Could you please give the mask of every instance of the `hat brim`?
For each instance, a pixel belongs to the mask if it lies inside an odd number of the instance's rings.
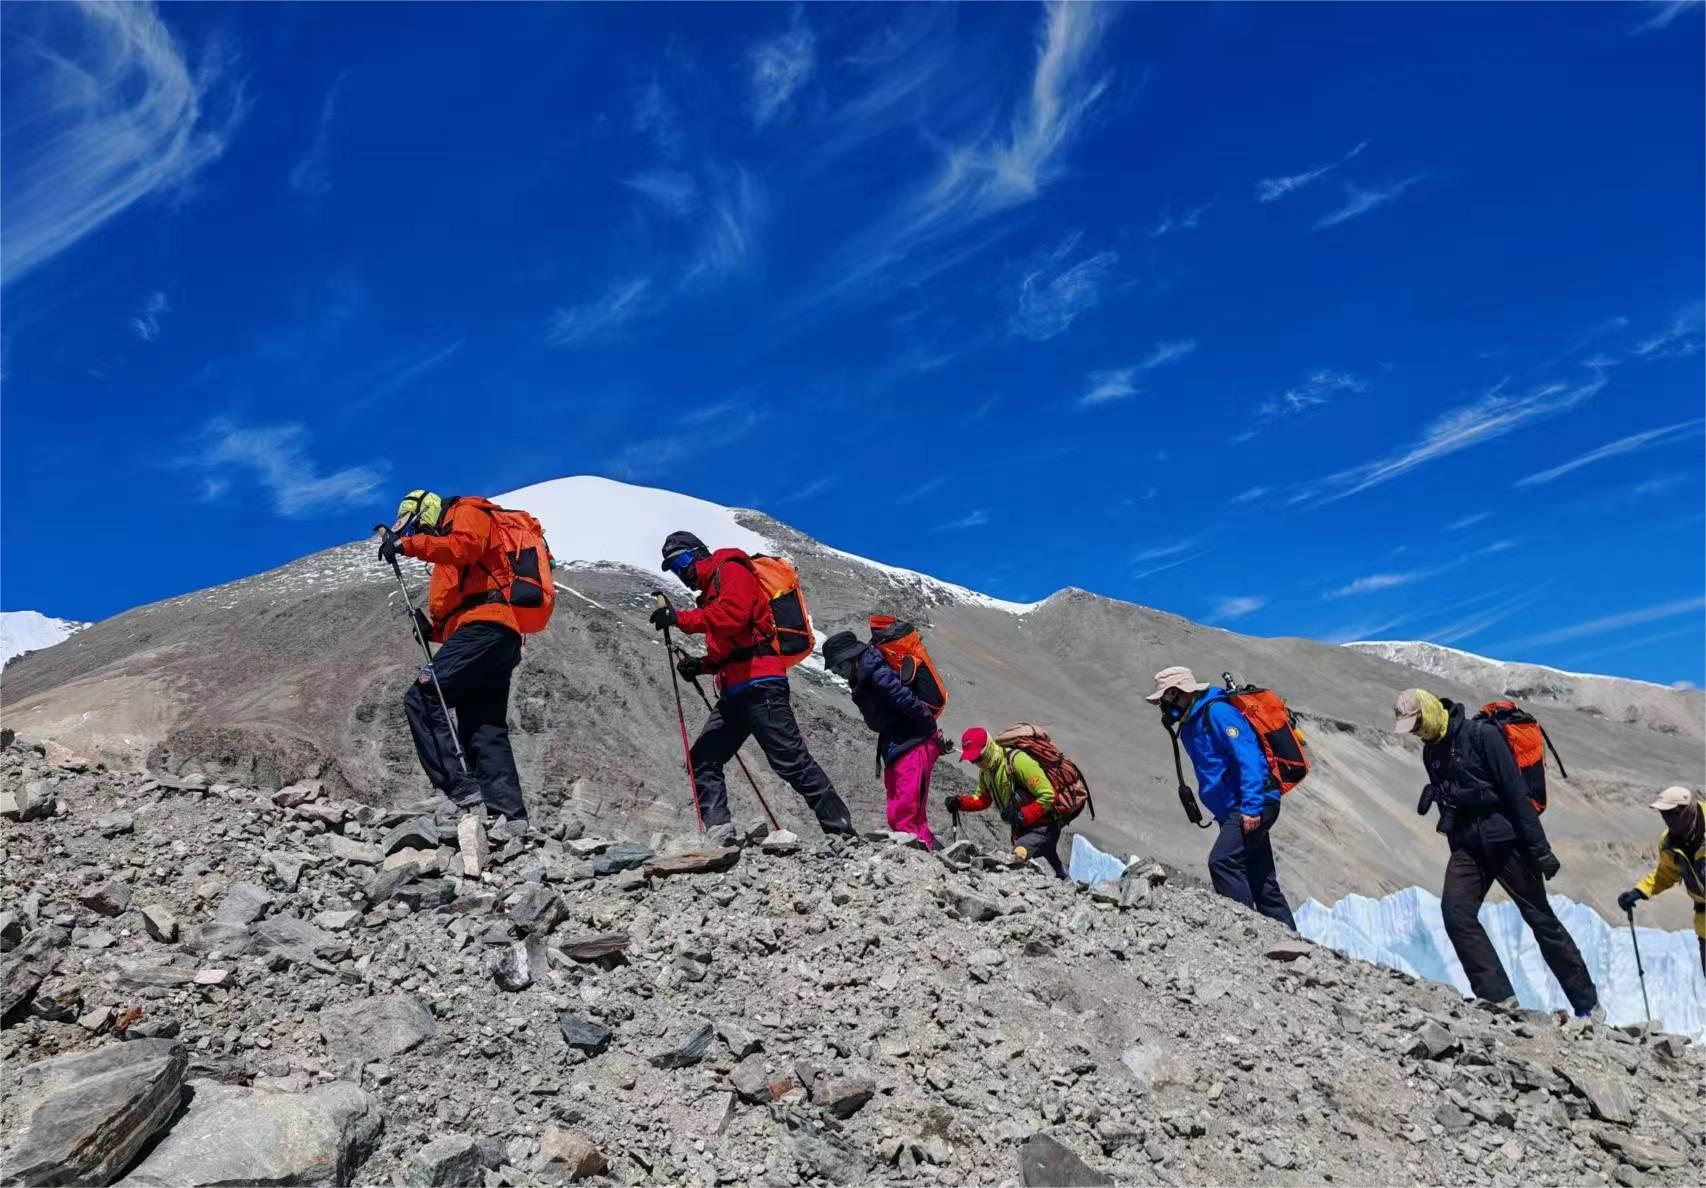
[[[1400,716],[1395,720],[1394,731],[1403,734],[1413,734],[1421,719],[1421,712],[1417,712]]]

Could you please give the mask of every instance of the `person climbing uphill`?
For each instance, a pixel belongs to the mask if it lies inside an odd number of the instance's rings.
[[[1504,889],[1532,931],[1545,962],[1564,991],[1577,1017],[1592,1017],[1598,1005],[1598,993],[1577,946],[1547,900],[1545,883],[1559,873],[1562,863],[1552,852],[1537,810],[1505,736],[1491,720],[1470,716],[1463,705],[1417,688],[1402,691],[1395,700],[1396,732],[1420,736],[1428,781],[1416,810],[1424,816],[1435,805],[1441,810],[1437,830],[1447,836],[1450,852],[1443,880],[1441,907],[1444,926],[1475,996],[1490,1002],[1515,1005],[1515,991],[1492,943],[1478,919],[1479,910],[1494,882]]]
[[[971,727],[961,735],[962,760],[975,763],[981,772],[974,796],[948,796],[944,805],[950,813],[979,812],[993,805],[1001,818],[1009,824],[1014,852],[1021,860],[1042,858],[1060,880],[1067,876],[1059,852],[1061,825],[1050,818],[1056,793],[1041,764],[1018,748],[1005,748],[994,741],[983,727]]]
[[[400,501],[394,523],[379,547],[379,559],[392,564],[399,555],[432,563],[426,612],[416,611],[423,638],[440,644],[428,671],[424,668],[403,698],[404,711],[421,764],[430,782],[463,810],[482,806],[506,818],[526,820],[527,814],[506,721],[512,674],[521,657],[522,637],[515,610],[506,596],[512,568],[496,526],[497,506],[480,497],[443,498],[428,490],[413,490]],[[434,673],[448,707],[455,712],[455,735],[431,683]],[[457,741],[468,766],[457,758]]]
[[[704,825],[723,840],[733,840],[733,831],[723,768],[749,737],[755,737],[771,767],[812,809],[824,833],[833,837],[854,836],[849,812],[830,780],[806,748],[792,708],[786,666],[775,645],[776,629],[771,603],[746,552],[730,548],[711,553],[695,534],[678,530],[664,541],[662,568],[696,592],[696,609],[681,611],[660,605],[649,618],[658,631],[670,627],[707,638],[705,657],[682,656],[677,670],[689,680],[706,673],[714,674],[720,696],[689,753]]]
[[[1279,882],[1270,833],[1280,813],[1281,795],[1254,727],[1221,688],[1198,682],[1190,668],[1174,665],[1154,674],[1155,689],[1144,699],[1158,707],[1165,725],[1172,731],[1190,759],[1198,781],[1197,797],[1219,826],[1219,833],[1209,853],[1208,866],[1214,890],[1296,931],[1295,921]]]
[[[1632,918],[1634,906],[1680,883],[1693,901],[1693,921],[1701,958],[1702,973],[1706,976],[1706,807],[1685,787],[1673,786],[1665,789],[1650,806],[1659,812],[1665,824],[1665,833],[1659,838],[1657,863],[1651,872],[1634,887],[1618,896],[1618,907]]]
[[[868,727],[877,732],[877,749],[886,795],[887,819],[891,830],[916,836],[930,850],[937,846],[927,819],[927,803],[932,774],[943,749],[933,710],[905,684],[878,649],[858,639],[851,631],[842,631],[826,640],[823,649],[825,667],[849,683],[853,700]]]

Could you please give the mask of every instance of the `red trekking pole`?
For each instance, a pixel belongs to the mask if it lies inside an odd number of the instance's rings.
[[[664,640],[666,648],[666,662],[670,671],[676,704],[685,764],[692,794],[697,826],[700,833],[704,832],[702,813],[692,765],[690,745],[685,725],[684,711],[679,686],[679,678],[672,658],[674,650],[670,635],[670,628],[666,625],[664,629]],[[668,609],[670,604],[665,594],[660,591],[653,591],[659,609]]]
[[[771,810],[753,776],[743,759],[737,751],[735,759],[752,788],[773,829],[780,832],[781,826]],[[713,706],[696,677],[690,681],[709,712]],[[674,654],[685,656],[685,652],[675,648]]]

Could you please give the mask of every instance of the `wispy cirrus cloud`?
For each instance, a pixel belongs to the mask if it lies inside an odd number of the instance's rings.
[[[161,329],[161,318],[172,310],[167,295],[162,291],[157,290],[148,294],[130,320],[129,325],[134,335],[143,342],[153,343],[158,339]]]
[[[83,3],[8,7],[3,67],[7,75],[6,162],[0,185],[0,241],[5,257],[4,283],[15,282],[149,196],[178,191],[223,153],[247,110],[241,86],[228,77],[227,63],[211,53],[192,67],[152,3]]]
[[[819,496],[833,489],[841,482],[842,476],[838,474],[829,474],[817,478],[804,484],[780,497],[776,502],[781,503],[803,502]]]
[[[1523,477],[1513,485],[1520,487],[1533,486],[1549,483],[1574,471],[1606,459],[1637,452],[1689,436],[1698,435],[1706,423],[1699,418],[1626,436],[1586,452],[1561,464]]]
[[[1365,394],[1369,387],[1368,383],[1353,373],[1329,369],[1315,369],[1306,373],[1302,381],[1263,401],[1257,408],[1258,416],[1264,419],[1271,419],[1300,413],[1328,404],[1345,395]]]
[[[1139,391],[1132,381],[1137,372],[1137,367],[1116,368],[1089,372],[1089,389],[1077,400],[1080,407],[1091,407],[1130,397]]]
[[[896,498],[895,502],[903,505],[917,501],[939,490],[946,485],[947,479],[943,475],[928,480]]]
[[[1383,187],[1366,188],[1350,183],[1345,184],[1345,202],[1337,209],[1317,220],[1311,229],[1318,231],[1333,227],[1395,201],[1412,187],[1423,179],[1422,175],[1413,175],[1402,180]]]
[[[1196,351],[1199,345],[1196,339],[1161,341],[1156,343],[1149,354],[1137,366],[1138,371],[1149,371],[1183,359]]]
[[[681,283],[683,289],[703,288],[745,269],[759,255],[759,233],[769,214],[768,196],[762,184],[745,168],[713,171],[714,187],[708,198],[704,221]]]
[[[1698,616],[1706,607],[1706,597],[1695,596],[1654,605],[1625,612],[1588,619],[1569,626],[1521,638],[1504,645],[1505,649],[1512,650],[1543,646],[1580,638],[1604,634],[1648,623],[1685,615]]]
[[[876,287],[886,292],[890,286],[879,283],[922,251],[936,251],[923,272],[932,275],[985,248],[1008,230],[1004,227],[967,240],[973,229],[992,216],[1034,201],[1064,170],[1065,150],[1081,133],[1111,85],[1111,75],[1093,70],[1094,56],[1114,13],[1100,3],[1054,1],[1045,5],[1030,86],[1004,130],[945,142],[933,177],[905,197],[864,233],[855,235],[834,264],[834,276],[817,296],[817,300],[861,295]]]
[[[1630,353],[1634,358],[1645,361],[1691,357],[1701,351],[1705,307],[1699,300],[1688,304],[1676,314],[1664,328],[1645,337],[1633,347]]]
[[[1330,599],[1350,597],[1379,592],[1412,584],[1436,575],[1440,569],[1421,569],[1412,571],[1376,573],[1359,578],[1343,586],[1326,591],[1322,597]]]
[[[983,526],[989,523],[990,517],[987,509],[975,509],[960,518],[937,525],[932,531],[940,532],[964,531]]]
[[[1219,599],[1208,615],[1208,621],[1212,623],[1230,622],[1247,616],[1259,610],[1267,604],[1267,599],[1262,596],[1227,596]]]
[[[816,46],[814,35],[805,22],[802,9],[795,7],[789,28],[776,36],[760,41],[749,49],[748,58],[752,111],[755,124],[762,126],[771,122],[788,108],[795,94],[810,78],[815,68]]]
[[[661,435],[632,442],[624,446],[609,460],[608,469],[617,477],[634,480],[659,477],[675,470],[686,460],[709,451],[726,449],[742,441],[763,421],[763,415],[748,408],[736,408],[737,402],[723,402],[728,414],[713,420],[701,419],[690,431]]]
[[[599,298],[555,311],[546,342],[556,346],[572,347],[607,339],[631,322],[650,311],[653,288],[651,277],[639,276],[616,281]]]
[[[1230,498],[1228,502],[1235,505],[1246,505],[1258,501],[1270,493],[1270,488],[1263,485],[1258,485],[1246,489]]]
[[[1644,19],[1629,27],[1628,35],[1635,36],[1667,28],[1686,11],[1700,7],[1702,0],[1647,0],[1639,6],[1649,14]]]
[[[275,513],[288,518],[298,518],[361,502],[368,497],[383,479],[384,465],[375,462],[325,473],[309,453],[310,436],[302,424],[243,425],[222,416],[205,424],[195,453],[179,461],[204,473],[204,495],[216,499],[229,491],[235,478],[245,478],[270,494]]]
[[[1194,207],[1188,208],[1178,215],[1165,211],[1161,214],[1149,233],[1149,238],[1154,239],[1185,231],[1198,229],[1202,217],[1214,203],[1210,202]]]
[[[1591,369],[1588,377],[1574,383],[1552,382],[1519,394],[1508,393],[1503,380],[1477,400],[1453,409],[1432,421],[1419,439],[1396,452],[1329,475],[1309,498],[1314,503],[1332,502],[1388,482],[1430,462],[1498,438],[1536,422],[1570,411],[1588,401],[1604,387],[1607,378],[1603,369]]]
[[[1330,173],[1357,156],[1366,148],[1369,142],[1365,140],[1357,144],[1338,160],[1309,168],[1294,174],[1267,178],[1257,181],[1255,188],[1256,200],[1261,203],[1272,203],[1293,194]]]
[[[1036,342],[1046,341],[1068,331],[1075,319],[1099,305],[1102,290],[1119,258],[1113,251],[1102,251],[1072,263],[1083,233],[1075,230],[1025,270],[1016,297],[1016,308],[1009,321],[1009,333]]]
[[[1478,512],[1465,515],[1447,524],[1445,528],[1446,532],[1458,532],[1486,520],[1491,517],[1491,512]]]
[[[329,153],[331,128],[335,118],[340,92],[348,74],[347,70],[340,73],[328,89],[323,101],[310,145],[304,156],[295,163],[289,174],[289,187],[314,210],[332,189]]]
[[[621,184],[646,198],[658,209],[675,218],[684,218],[692,214],[698,203],[699,189],[697,181],[692,174],[681,170],[666,168],[656,168],[625,178]]]
[[[650,137],[658,153],[668,160],[680,159],[685,149],[687,138],[678,107],[655,74],[648,82],[635,89],[630,96],[630,126],[634,130]]]

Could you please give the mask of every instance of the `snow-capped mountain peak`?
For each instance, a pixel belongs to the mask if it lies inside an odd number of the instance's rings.
[[[0,665],[18,656],[55,645],[89,624],[51,617],[32,610],[21,611],[0,611]]]

